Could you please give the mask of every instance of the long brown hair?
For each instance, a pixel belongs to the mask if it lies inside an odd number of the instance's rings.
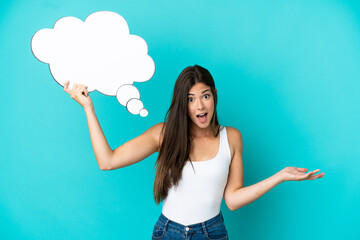
[[[165,116],[165,120],[161,132],[164,136],[155,165],[156,167],[156,174],[154,184],[154,198],[157,205],[164,199],[166,198],[168,191],[172,185],[177,185],[182,176],[182,171],[185,164],[188,159],[192,162],[189,156],[191,145],[191,138],[190,134],[191,120],[188,114],[188,92],[195,84],[201,82],[210,87],[212,93],[214,97],[214,112],[213,117],[209,123],[215,137],[217,137],[219,130],[219,126],[216,108],[217,104],[217,95],[215,89],[215,83],[212,76],[208,70],[198,65],[197,65],[187,67],[181,72],[176,81],[171,104]]]

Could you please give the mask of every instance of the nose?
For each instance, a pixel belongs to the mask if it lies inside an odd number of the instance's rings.
[[[198,108],[199,110],[204,108],[204,105],[200,99],[198,102]]]

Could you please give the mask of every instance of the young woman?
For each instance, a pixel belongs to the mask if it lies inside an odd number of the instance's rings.
[[[72,90],[68,89],[69,81],[65,83],[64,90],[84,108],[88,122],[91,140],[97,162],[101,170],[111,170],[125,167],[138,162],[148,157],[154,153],[159,152],[156,162],[156,173],[154,185],[154,198],[157,205],[163,200],[162,211],[153,229],[152,239],[213,239],[229,239],[220,207],[223,196],[229,209],[233,211],[253,202],[281,182],[293,180],[312,180],[323,177],[324,173],[314,175],[319,169],[310,172],[305,168],[287,167],[274,175],[256,184],[245,187],[243,183],[242,144],[242,137],[240,131],[232,127],[226,127],[219,125],[216,109],[217,103],[217,92],[214,81],[209,71],[197,64],[184,69],[179,76],[175,84],[171,105],[165,117],[165,121],[154,125],[142,134],[113,150],[109,146],[97,119],[92,102],[85,85],[75,83]]]

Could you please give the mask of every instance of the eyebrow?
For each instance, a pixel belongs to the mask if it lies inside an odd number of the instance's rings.
[[[207,89],[205,90],[200,94],[206,93],[204,92],[209,91],[211,90]],[[190,94],[187,95],[196,95],[194,94],[188,93]]]

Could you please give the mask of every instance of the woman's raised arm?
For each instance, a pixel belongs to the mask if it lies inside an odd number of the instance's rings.
[[[159,123],[150,128],[139,136],[127,142],[114,150],[111,149],[102,130],[98,120],[90,97],[86,86],[82,84],[74,84],[72,91],[68,88],[69,82],[68,80],[64,85],[64,91],[70,94],[72,98],[78,102],[83,107],[85,111],[88,123],[91,141],[96,159],[101,170],[111,170],[128,166],[144,159],[159,150],[159,137],[162,126],[163,123]]]
[[[153,126],[147,130],[139,136],[125,143],[113,151],[114,153],[110,162],[110,165],[108,165],[108,170],[114,170],[112,169],[122,168],[136,163],[148,157],[154,153],[159,151],[160,145],[160,134],[163,124],[162,122]]]

